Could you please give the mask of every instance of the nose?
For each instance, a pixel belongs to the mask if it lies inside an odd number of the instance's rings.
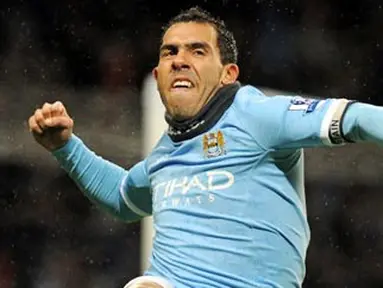
[[[173,59],[172,65],[172,69],[176,71],[182,70],[186,70],[190,68],[190,66],[187,59],[187,56],[184,51],[180,50],[177,54]]]

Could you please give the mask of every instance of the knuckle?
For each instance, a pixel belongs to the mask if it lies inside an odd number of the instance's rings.
[[[33,116],[32,116],[28,119],[28,123],[31,127],[35,121],[35,117]]]
[[[42,116],[42,112],[41,109],[36,109],[35,113],[34,117],[35,115],[35,118],[40,118]]]
[[[28,124],[30,129],[30,130],[34,130],[36,128],[37,124],[33,119],[30,119]]]
[[[51,106],[50,104],[44,104],[44,106],[42,108],[43,113],[45,113],[50,112]]]
[[[55,102],[52,106],[52,110],[57,111],[61,110],[62,105],[58,102]]]

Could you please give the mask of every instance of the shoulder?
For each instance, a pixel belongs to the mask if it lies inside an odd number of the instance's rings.
[[[267,97],[262,91],[254,86],[250,85],[243,85],[238,91],[236,97],[237,98],[242,101],[248,98],[263,98]]]
[[[149,168],[154,163],[158,163],[159,159],[163,159],[167,157],[173,152],[175,148],[170,138],[166,132],[164,132],[156,144],[152,149],[150,153],[147,155],[145,159]]]
[[[251,85],[245,85],[240,88],[237,92],[235,96],[234,103],[233,103],[236,111],[241,112],[247,111],[249,107],[249,105],[253,105],[258,102],[259,103],[266,101],[268,97],[259,89]]]
[[[246,114],[249,113],[253,114],[254,111],[264,111],[264,109],[273,109],[277,110],[282,107],[286,107],[286,105],[292,104],[295,97],[291,96],[279,95],[267,95],[259,89],[251,85],[245,85],[240,88],[237,93],[234,102],[235,109],[239,112]]]
[[[165,154],[170,151],[174,148],[172,144],[172,142],[169,136],[165,131],[161,136],[157,142],[153,147],[151,151],[148,155],[147,158],[153,157],[155,155],[161,154]]]

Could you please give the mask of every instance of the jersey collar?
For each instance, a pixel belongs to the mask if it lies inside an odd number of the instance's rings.
[[[199,113],[195,116],[186,120],[178,121],[174,119],[167,113],[165,115],[165,119],[169,126],[167,133],[171,139],[175,142],[183,141],[194,137],[207,131],[215,125],[232,103],[237,92],[242,85],[238,82],[232,84],[226,85],[220,88],[206,106],[203,107]]]

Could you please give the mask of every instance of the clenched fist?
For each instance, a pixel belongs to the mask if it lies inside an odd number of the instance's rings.
[[[52,104],[46,102],[40,109],[36,109],[33,115],[29,119],[29,128],[36,141],[48,150],[53,151],[65,145],[70,138],[72,134],[73,128],[74,123],[72,118],[68,114],[64,106],[61,102],[58,101]]]

